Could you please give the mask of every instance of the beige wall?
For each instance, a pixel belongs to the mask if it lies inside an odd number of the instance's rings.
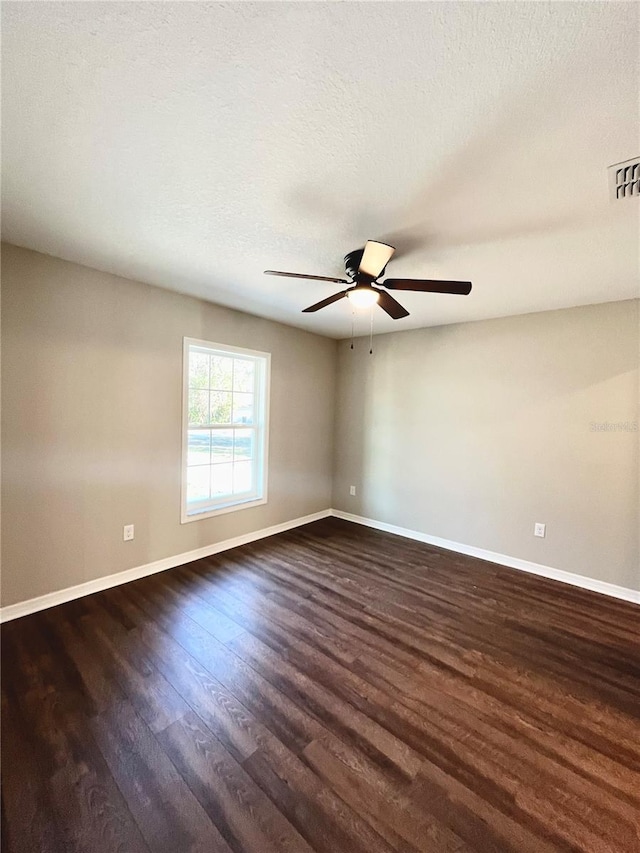
[[[638,431],[591,431],[591,423],[638,423],[638,376],[639,330],[638,300],[508,318],[383,335],[374,339],[374,356],[368,356],[368,341],[357,341],[353,352],[346,341],[339,344],[333,507],[454,541],[639,590]],[[547,538],[533,538],[535,521],[547,523]],[[358,486],[358,496],[348,496],[351,484]]]
[[[3,606],[321,510],[330,507],[336,342],[265,320],[7,245],[2,255],[2,293],[3,496],[2,500]],[[182,336],[193,337],[272,352],[268,505],[180,525]],[[125,523],[135,523],[135,540],[124,544],[121,531]]]
[[[639,589],[638,431],[592,431],[591,423],[638,422],[638,301],[625,302],[377,336],[371,358],[366,340],[356,340],[357,349],[282,325],[11,246],[3,246],[2,317],[2,512],[3,606],[302,516],[330,506],[447,539]],[[268,505],[180,525],[181,367],[183,335],[272,352],[269,500]],[[547,539],[532,537],[534,520],[547,523]],[[122,542],[122,525],[135,523],[135,541]],[[351,483],[358,487],[358,497],[348,496]]]

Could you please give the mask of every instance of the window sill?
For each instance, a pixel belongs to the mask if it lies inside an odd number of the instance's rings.
[[[199,511],[186,512],[183,510],[181,518],[181,524],[183,524],[205,519],[228,513],[263,505],[267,503],[267,496],[259,498],[251,498],[245,501],[236,502],[211,509]]]

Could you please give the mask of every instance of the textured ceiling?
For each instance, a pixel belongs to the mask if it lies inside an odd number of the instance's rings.
[[[388,331],[628,298],[638,295],[638,202],[608,203],[606,166],[639,154],[639,5],[635,3],[426,3],[129,3],[4,2],[3,7],[3,239],[86,265],[185,292],[336,337],[350,334],[351,314],[346,300],[310,316],[300,309],[336,291],[335,285],[264,277],[265,267],[341,276],[343,255],[371,238],[391,240],[399,250],[388,271],[393,276],[468,278],[475,284],[471,297],[401,294],[411,317],[394,322],[376,309],[376,331]],[[360,319],[358,331],[368,333],[368,318]]]

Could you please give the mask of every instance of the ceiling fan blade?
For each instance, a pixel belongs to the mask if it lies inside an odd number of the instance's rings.
[[[269,270],[265,270],[263,274],[274,276],[288,277],[315,280],[325,281],[348,284],[349,282],[345,279],[325,276],[301,274],[292,272]]]
[[[381,283],[385,288],[398,290],[468,295],[472,288],[471,282],[428,280],[406,279],[388,279]]]
[[[343,291],[335,294],[327,298],[304,309],[303,308],[303,313],[315,312],[347,296],[347,291]]]
[[[367,241],[363,253],[359,268],[359,272],[376,280],[382,273],[386,265],[394,253],[395,248],[386,244],[375,241]]]
[[[380,307],[394,319],[398,319],[409,316],[409,312],[393,297],[388,293],[384,291],[379,291],[379,298],[378,303]]]

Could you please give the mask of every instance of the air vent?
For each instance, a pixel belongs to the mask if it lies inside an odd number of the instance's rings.
[[[608,170],[609,174],[610,198],[614,201],[632,197],[640,197],[640,157],[639,157],[610,166]]]

